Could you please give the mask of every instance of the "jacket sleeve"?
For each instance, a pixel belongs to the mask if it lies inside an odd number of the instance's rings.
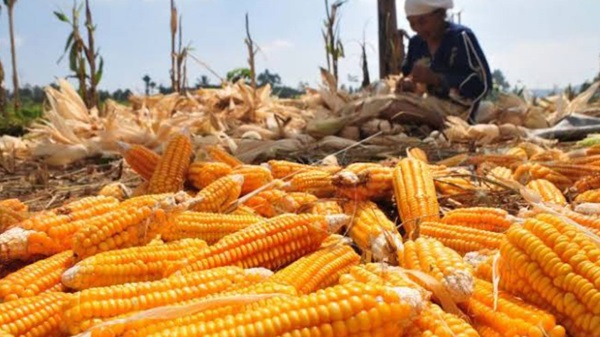
[[[487,61],[474,34],[471,31],[467,30],[457,34],[456,45],[456,53],[450,56],[452,60],[450,60],[451,64],[448,72],[442,74],[442,86],[440,89],[447,92],[450,88],[454,88],[458,89],[461,96],[467,98],[475,100],[479,100],[492,89],[492,78]]]
[[[403,61],[401,70],[404,76],[408,76],[411,72],[414,64],[415,53],[416,43],[414,42],[414,38],[409,40],[409,45],[407,54],[405,57],[404,61]]]

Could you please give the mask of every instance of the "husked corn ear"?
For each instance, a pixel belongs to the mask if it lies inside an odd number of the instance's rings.
[[[104,252],[87,258],[61,273],[62,284],[72,289],[81,290],[89,288],[123,284],[133,282],[140,282],[158,280],[162,278],[165,269],[170,263],[182,260],[195,252],[208,246],[205,241],[197,239],[185,239],[169,243],[128,248]]]
[[[317,166],[309,165],[287,161],[281,160],[271,160],[263,164],[266,168],[270,170],[272,175],[274,179],[286,179],[291,178],[294,174],[303,172],[310,171],[318,170],[327,172],[334,173],[340,170],[340,167],[332,166]]]
[[[500,184],[504,185],[504,181],[514,181],[513,177],[513,173],[510,169],[501,166],[497,166],[489,171],[485,177],[490,180],[499,184],[488,183],[487,184],[491,190],[496,191],[505,189]]]
[[[558,188],[562,190],[569,187],[573,184],[572,180],[560,173],[554,170],[540,164],[528,162],[517,167],[513,175],[513,179],[520,183],[524,185],[528,183],[529,181],[539,179],[544,179],[551,182]]]
[[[540,336],[565,337],[565,328],[557,324],[554,316],[503,291],[498,291],[496,306],[495,304],[493,287],[491,283],[483,280],[476,280],[475,285],[475,289],[471,298],[465,303],[462,306],[465,312],[469,314],[480,331],[482,326],[492,330],[500,336]]]
[[[395,196],[399,214],[402,221],[402,225],[410,236],[415,229],[416,224],[423,221],[439,221],[439,208],[433,179],[428,167],[425,163],[414,159],[403,158],[393,170],[393,183]]]
[[[476,190],[476,188],[471,181],[467,178],[459,175],[468,175],[472,174],[469,171],[461,169],[453,169],[448,176],[436,177],[434,182],[436,189],[440,194],[445,195],[452,195],[468,193],[472,191]]]
[[[244,182],[244,175],[232,174],[218,179],[201,190],[195,197],[201,200],[190,208],[192,210],[198,212],[207,212],[222,213],[238,199],[240,195],[242,186]]]
[[[118,201],[112,197],[96,196],[94,197],[87,197],[67,204],[61,207],[39,213],[19,223],[19,226],[0,234],[0,262],[4,263],[15,260],[27,260],[35,256],[50,256],[71,248],[71,238],[78,229],[87,225],[89,221],[106,213],[118,205]]]
[[[281,283],[287,285],[291,285],[297,289],[299,294],[306,294],[335,285],[341,275],[349,271],[351,267],[359,264],[360,258],[349,245],[337,245],[329,247],[322,248],[301,258],[288,266],[275,273],[269,280],[270,282]]]
[[[478,337],[480,336],[476,330],[471,325],[461,318],[455,315],[446,312],[436,304],[428,303],[414,322],[410,326],[404,336],[405,337],[418,337],[437,336],[441,337],[445,336]]]
[[[482,249],[484,250],[474,251],[465,254],[463,258],[464,261],[471,266],[474,272],[474,276],[479,279],[491,282],[493,280],[494,272],[494,268],[497,268],[497,263],[495,266],[494,263],[499,261],[499,257],[498,250],[494,250]]]
[[[148,148],[142,145],[136,144],[131,145],[122,142],[118,142],[119,145],[124,158],[127,163],[132,169],[136,173],[145,180],[150,180],[156,168],[161,157],[160,155]]]
[[[372,200],[388,198],[393,194],[392,175],[392,168],[373,163],[355,163],[349,165],[337,173],[333,176],[333,185],[337,188],[336,191],[340,196],[354,200]]]
[[[551,149],[541,152],[537,153],[530,156],[530,161],[546,162],[561,161],[565,161],[569,158],[568,157],[566,153],[559,149]]]
[[[557,163],[554,162],[550,163],[545,163],[544,165],[556,172],[566,177],[572,181],[576,181],[582,178],[587,176],[591,176],[600,174],[600,167],[592,165],[577,165],[565,163]]]
[[[332,200],[326,200],[324,201],[318,201],[311,207],[309,212],[313,214],[327,215],[331,215],[343,213],[343,209],[338,201]]]
[[[505,154],[485,154],[481,155],[478,155],[470,157],[466,160],[466,163],[472,165],[479,165],[485,163],[495,164],[494,165],[507,167],[509,168],[523,161],[521,157],[515,155]]]
[[[414,147],[416,148],[407,149],[407,156],[421,161],[427,164],[428,163],[429,163],[427,155],[425,151],[419,148]]]
[[[27,297],[8,302],[0,303],[0,330],[6,333],[14,336],[43,337],[58,337],[63,335],[58,328],[61,321],[62,306],[73,295],[59,292],[52,292],[50,293],[45,293],[32,297]]]
[[[0,299],[6,302],[25,297],[32,297],[47,291],[63,291],[60,281],[61,274],[68,268],[73,265],[72,251],[66,251],[28,265],[0,279]]]
[[[544,179],[537,179],[529,182],[526,187],[532,190],[537,192],[541,197],[543,201],[553,203],[562,206],[568,204],[564,196],[560,190],[552,183]]]
[[[409,288],[399,288],[353,283],[323,289],[311,294],[301,296],[252,310],[208,321],[202,321],[162,331],[154,336],[192,336],[200,334],[206,337],[244,336],[248,337],[281,336],[401,336],[405,329],[420,311],[423,301],[418,292]]]
[[[504,237],[503,234],[457,225],[452,225],[439,222],[425,222],[420,224],[420,235],[436,239],[448,247],[463,255],[469,252],[484,249],[494,250],[499,248],[501,241]]]
[[[600,189],[592,189],[594,190],[589,190],[582,193],[577,196],[574,200],[577,203],[600,203]]]
[[[99,190],[98,195],[110,197],[114,197],[116,199],[120,201],[127,199],[131,196],[132,192],[128,187],[123,184],[119,182],[114,182],[116,183],[111,183],[106,185]]]
[[[465,208],[455,209],[448,212],[442,217],[441,222],[447,224],[467,227],[500,233],[506,231],[512,224],[508,212],[500,208],[482,207],[473,207],[469,208]]]
[[[61,328],[64,333],[76,334],[86,330],[94,325],[111,318],[161,306],[179,304],[189,300],[196,299],[221,292],[236,284],[248,285],[265,279],[265,275],[247,271],[238,267],[223,267],[156,281],[139,283],[129,283],[107,287],[87,289],[74,294],[64,307]]]
[[[213,182],[220,178],[230,174],[234,170],[227,164],[219,162],[215,162],[195,161],[190,166],[187,173],[187,180],[196,188],[200,190],[204,188]]]
[[[437,240],[429,238],[420,238],[414,241],[409,240],[404,243],[404,256],[400,264],[404,268],[419,270],[432,276],[443,284],[444,287],[448,290],[454,301],[459,302],[464,302],[470,297],[473,291],[473,277],[471,268],[462,259],[460,255]]]
[[[513,226],[508,230],[500,248],[501,258],[499,267],[501,287],[556,316],[561,325],[565,326],[569,335],[576,336],[593,336],[600,330],[600,267],[599,262],[600,250],[597,243],[574,226],[555,215],[541,214],[533,218],[526,219],[522,226]]]
[[[274,189],[262,191],[246,200],[244,204],[252,209],[262,216],[267,217],[274,217],[274,216],[286,213],[294,213],[297,207],[295,200],[282,190]]]
[[[526,150],[520,147],[516,146],[508,149],[505,154],[512,156],[518,157],[520,159],[524,161],[528,159],[528,154]]]
[[[349,235],[359,248],[364,252],[369,252],[373,254],[373,259],[377,261],[382,261],[395,262],[397,256],[402,254],[402,239],[395,226],[387,217],[376,204],[370,201],[359,201],[357,202],[348,202],[343,205],[345,213],[351,217],[352,221],[349,226]]]
[[[312,170],[310,171],[305,171],[297,173],[287,182],[283,189],[289,192],[303,192],[312,194],[318,197],[332,197],[336,189],[332,182],[333,182],[333,174],[331,173],[318,170]]]
[[[219,214],[202,212],[186,211],[175,218],[172,225],[168,226],[165,231],[161,232],[161,237],[166,241],[172,241],[187,238],[194,238],[204,240],[209,244],[213,244],[228,235],[236,232],[256,223],[265,220],[259,216],[247,215]]]
[[[158,162],[156,168],[149,181],[147,192],[151,194],[167,193],[172,192],[177,192],[183,189],[183,185],[185,181],[187,171],[189,167],[192,154],[192,144],[190,139],[184,134],[175,134],[168,142],[164,153]]]
[[[389,265],[385,263],[368,263],[366,264],[362,264],[352,267],[349,272],[340,276],[339,283],[342,284],[346,284],[354,282],[358,282],[376,285],[382,285],[394,287],[405,287],[414,289],[418,291],[423,299],[429,300],[432,294],[410,279],[402,269],[398,267]]]
[[[215,145],[207,146],[203,148],[207,155],[209,159],[218,162],[224,163],[228,165],[232,168],[235,168],[244,164],[243,162],[220,147]]]
[[[570,192],[574,194],[580,194],[590,190],[596,189],[600,189],[600,175],[595,175],[587,176],[577,180],[569,189]]]
[[[20,211],[16,211],[8,207],[0,205],[0,234],[13,227],[22,221],[23,221],[29,217],[27,212]]]
[[[348,221],[347,217],[343,215],[325,216],[306,214],[295,215],[289,214],[278,216],[250,226],[245,229],[226,236],[215,244],[195,254],[179,266],[167,270],[167,276],[179,270],[184,273],[213,268],[225,265],[234,265],[246,268],[255,267],[262,267],[272,269],[278,269],[317,249],[332,230],[336,230]]]
[[[242,187],[241,194],[244,195],[253,191],[261,187],[270,183],[273,179],[270,170],[262,166],[254,165],[241,165],[233,169],[232,174],[239,174],[244,177],[244,181]]]
[[[12,199],[8,199],[0,200],[0,207],[5,207],[12,210],[16,212],[28,212],[28,206],[18,199],[16,198],[10,198]]]

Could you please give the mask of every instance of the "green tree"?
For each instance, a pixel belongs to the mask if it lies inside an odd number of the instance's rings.
[[[510,84],[509,84],[501,70],[497,69],[493,71],[492,76],[493,83],[500,89],[505,92],[509,90],[510,88]]]
[[[145,95],[148,96],[149,96],[150,92],[150,88],[151,78],[147,73],[142,79],[144,81],[145,85]]]
[[[227,80],[234,83],[242,79],[248,84],[251,78],[251,73],[250,69],[246,68],[237,68],[228,72],[226,76]]]
[[[263,86],[268,84],[272,87],[274,87],[281,84],[281,77],[276,73],[271,73],[267,68],[263,73],[259,74],[257,78],[259,86]]]

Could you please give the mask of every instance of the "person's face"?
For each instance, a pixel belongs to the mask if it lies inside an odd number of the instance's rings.
[[[427,40],[433,37],[438,34],[443,28],[445,20],[444,16],[442,11],[434,11],[427,14],[411,16],[407,17],[412,30],[414,31],[425,40]]]

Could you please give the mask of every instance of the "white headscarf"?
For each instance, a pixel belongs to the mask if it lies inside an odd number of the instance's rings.
[[[427,14],[432,12],[437,9],[448,9],[453,8],[453,0],[405,0],[405,11],[407,16],[413,16]]]

